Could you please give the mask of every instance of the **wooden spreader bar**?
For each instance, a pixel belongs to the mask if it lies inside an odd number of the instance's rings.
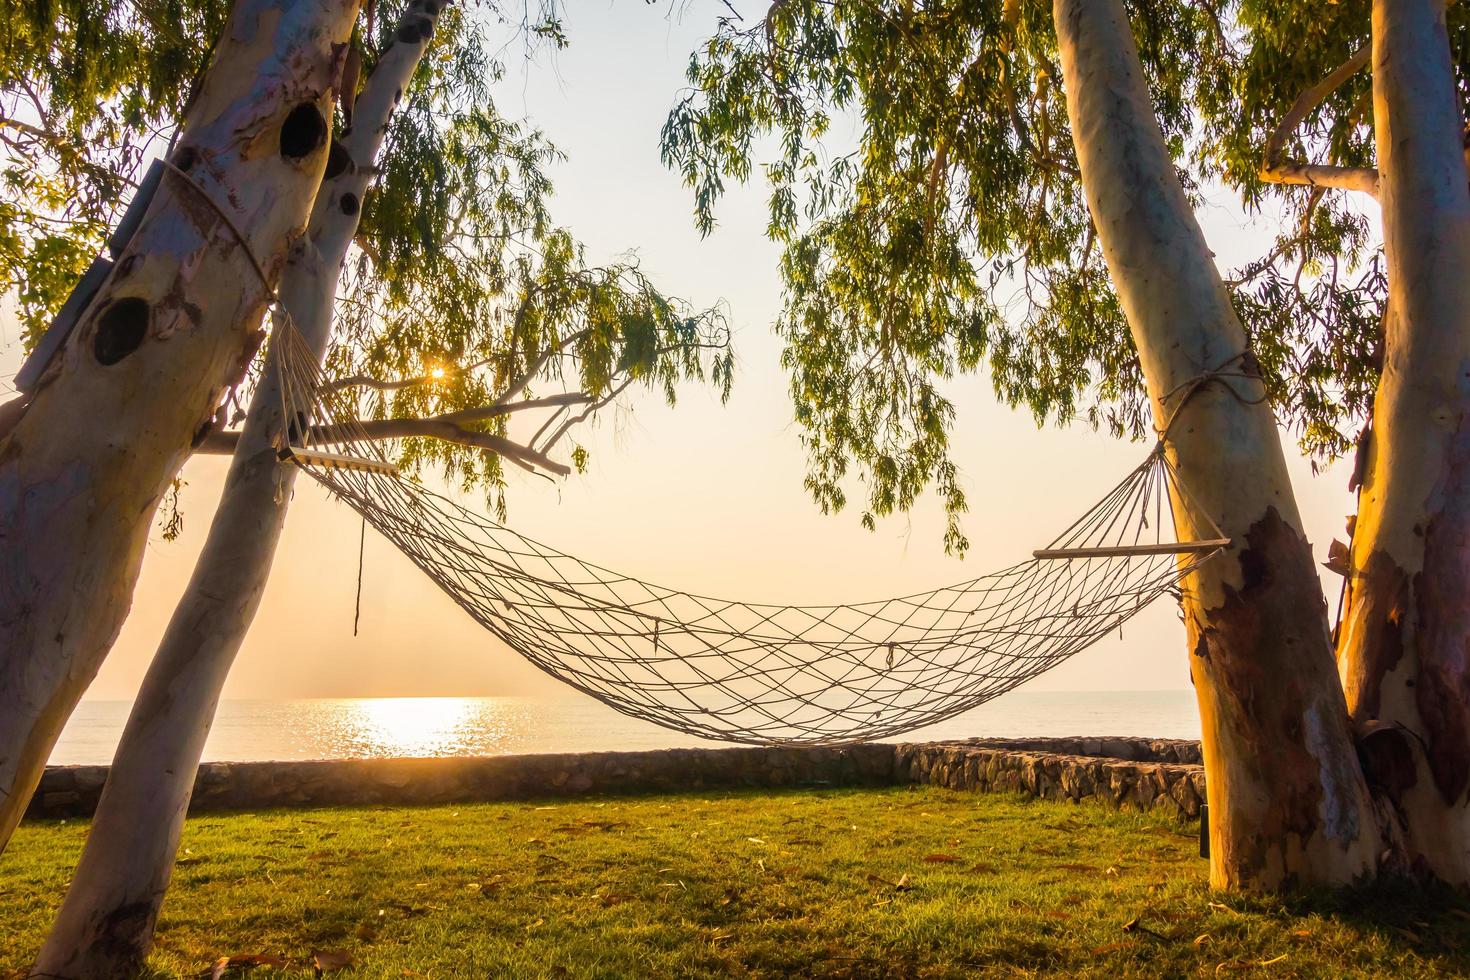
[[[1037,559],[1062,559],[1140,556],[1176,554],[1194,554],[1205,553],[1229,546],[1232,542],[1228,537],[1196,541],[1116,546],[1049,549],[1033,550],[1033,557]]]
[[[382,461],[323,452],[292,446],[283,451],[282,458],[329,468],[370,472],[393,476],[399,475],[398,467]]]

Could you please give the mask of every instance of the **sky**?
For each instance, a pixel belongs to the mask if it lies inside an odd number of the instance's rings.
[[[633,252],[659,287],[701,306],[723,301],[728,308],[739,367],[728,404],[707,389],[687,387],[672,410],[657,392],[634,392],[578,438],[592,452],[589,470],[553,485],[510,468],[509,521],[529,535],[604,566],[687,591],[759,601],[810,603],[874,599],[937,587],[1010,565],[1052,539],[1144,458],[1148,445],[1116,441],[1084,427],[1038,429],[1030,416],[997,405],[984,375],[963,377],[950,389],[958,410],[952,444],[971,506],[963,524],[972,546],[963,561],[943,553],[943,511],[934,498],[865,532],[855,510],[823,517],[802,488],[805,462],[770,326],[781,306],[776,248],[763,237],[766,215],[762,187],[733,188],[719,207],[717,231],[701,239],[692,220],[692,196],[658,160],[658,131],[683,82],[686,59],[725,7],[716,0],[678,7],[622,0],[578,5],[565,14],[571,48],[533,63],[514,61],[497,97],[503,113],[527,117],[569,156],[554,172],[553,216],[583,239],[594,262]],[[479,627],[370,528],[364,539],[361,630],[352,635],[361,521],[309,481],[300,480],[264,603],[225,690],[225,698],[523,695],[566,691]],[[169,543],[154,528],[129,620],[87,698],[131,699],[195,562],[228,461],[200,456],[185,465],[184,535]],[[1028,689],[1060,691],[1188,689],[1183,629],[1172,604],[1164,600],[1112,636],[1031,683]],[[1288,438],[1288,454],[1310,540],[1320,561],[1352,508],[1344,463],[1315,478]],[[1257,254],[1270,226],[1247,218],[1220,192],[1199,213],[1208,239],[1225,269]],[[21,361],[14,320],[0,324],[0,378],[9,379]]]

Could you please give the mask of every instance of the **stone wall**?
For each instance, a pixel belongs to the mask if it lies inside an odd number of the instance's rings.
[[[298,806],[369,805],[405,805],[712,789],[891,785],[893,781],[893,746],[875,744],[838,747],[699,749],[460,758],[380,759],[233,763],[206,763],[200,767],[190,807],[192,812]],[[107,772],[106,766],[55,766],[47,768],[27,814],[33,817],[88,817],[95,809]]]
[[[988,746],[966,742],[897,745],[894,765],[897,781],[934,785],[956,790],[1015,793],[1042,799],[1076,802],[1095,801],[1117,808],[1160,812],[1183,819],[1197,819],[1205,791],[1204,773],[1201,765],[1113,758]]]
[[[1110,758],[1139,762],[1154,762],[1193,765],[1202,765],[1200,742],[1194,740],[1156,739],[1133,737],[1045,737],[1041,738],[976,738],[946,743],[951,744],[1056,754]]]
[[[1197,818],[1204,791],[1203,769],[1185,760],[1198,758],[1198,744],[1163,739],[979,739],[948,743],[850,745],[838,747],[696,749],[464,758],[215,763],[201,765],[190,807],[193,812],[278,807],[352,805],[403,805],[740,788],[882,786],[911,783],[936,785],[956,790],[1019,793],[1043,799],[1101,802],[1116,807],[1166,812],[1182,819]],[[106,766],[55,766],[47,768],[27,814],[33,818],[87,817],[94,811],[108,772]]]

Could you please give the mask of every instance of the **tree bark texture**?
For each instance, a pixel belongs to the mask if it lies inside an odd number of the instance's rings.
[[[83,854],[59,914],[34,969],[37,974],[87,979],[130,975],[143,965],[172,869],[199,761],[228,672],[243,642],[263,595],[290,500],[297,468],[278,459],[288,419],[283,418],[277,350],[272,347],[261,384],[254,395],[211,528],[197,566],[145,678],[116,753]],[[361,207],[392,112],[421,59],[442,3],[422,0],[408,8],[394,44],[384,52],[356,102],[353,127],[334,152],[334,164],[318,193],[307,235],[295,246],[282,278],[281,297],[309,354],[319,361],[329,344],[339,272],[358,228]]]
[[[1341,685],[1334,669],[1326,610],[1293,495],[1275,422],[1246,347],[1247,339],[1180,184],[1153,110],[1129,24],[1121,0],[1053,0],[1069,112],[1083,183],[1095,226],[1139,352],[1156,419],[1175,417],[1166,449],[1194,501],[1174,500],[1178,533],[1186,539],[1215,536],[1195,504],[1234,542],[1228,551],[1187,577],[1183,605],[1194,685],[1200,710],[1210,809],[1211,884],[1218,888],[1264,891],[1297,885],[1344,884],[1375,874],[1381,844],[1375,810],[1357,761]],[[1200,378],[1215,368],[1241,377]]]
[[[1339,635],[1339,668],[1370,784],[1392,808],[1402,828],[1405,858],[1414,870],[1459,885],[1470,883],[1470,602],[1470,337],[1470,200],[1461,136],[1463,126],[1441,0],[1377,0],[1373,5],[1373,86],[1382,215],[1390,294],[1382,377],[1376,394],[1367,463],[1353,535],[1347,601]]]
[[[127,612],[155,506],[229,386],[240,380],[260,335],[257,327],[292,240],[301,234],[326,161],[327,112],[358,0],[237,0],[171,160],[189,179],[169,171],[133,239],[11,428],[0,439],[0,843],[9,840],[62,726],[106,655]],[[248,254],[262,263],[265,283]]]

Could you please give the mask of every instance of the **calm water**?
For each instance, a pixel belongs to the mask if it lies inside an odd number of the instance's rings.
[[[402,756],[458,756],[664,748],[718,744],[671,731],[620,714],[590,699],[462,698],[319,699],[274,701],[224,701],[205,750],[206,761],[241,761]],[[906,741],[979,736],[1116,735],[1198,738],[1199,726],[1192,691],[1060,693],[1013,692],[968,714],[905,736]],[[63,733],[50,760],[60,765],[109,763],[130,706],[124,701],[83,701]]]

